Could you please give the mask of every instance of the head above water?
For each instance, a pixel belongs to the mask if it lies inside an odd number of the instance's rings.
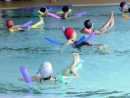
[[[121,2],[120,5],[121,9],[122,8],[128,3],[124,2]]]
[[[40,10],[43,14],[44,13],[47,11],[47,8],[43,7],[41,7]]]
[[[10,19],[9,18],[6,22],[7,29],[8,28],[12,28],[14,25],[13,21]]]
[[[47,78],[51,76],[52,76],[53,72],[52,66],[50,62],[46,61],[47,62],[44,62],[40,68],[40,73],[42,77],[43,78]]]
[[[68,12],[69,11],[69,7],[67,6],[63,6],[62,9],[63,12]]]
[[[66,27],[68,28],[65,28],[64,34],[67,39],[71,38],[72,35],[74,31],[74,29],[70,27]]]
[[[92,24],[91,20],[86,20],[84,23],[85,28],[90,29],[91,28],[93,23]]]

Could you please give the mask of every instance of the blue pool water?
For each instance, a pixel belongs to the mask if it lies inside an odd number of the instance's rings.
[[[26,98],[40,97],[43,98],[43,96],[49,98],[62,98],[66,97],[71,98],[71,97],[82,98],[130,98],[130,80],[129,76],[130,72],[130,45],[129,28],[130,24],[129,20],[125,20],[120,16],[120,12],[117,6],[93,6],[89,7],[72,7],[74,13],[84,11],[88,14],[80,18],[73,18],[66,20],[57,20],[51,17],[44,17],[45,25],[44,29],[38,29],[28,30],[25,32],[9,33],[6,29],[4,22],[9,18],[13,19],[15,24],[20,24],[25,22],[29,20],[38,21],[37,9],[24,9],[0,10],[0,27],[5,28],[2,30],[0,30],[0,96],[5,96],[13,98],[25,97]],[[68,47],[63,51],[59,51],[60,47],[49,42],[44,39],[44,36],[50,36],[62,42],[66,41],[60,29],[61,26],[70,27],[68,26],[74,27],[77,32],[79,37],[83,35],[79,32],[83,25],[84,20],[91,19],[94,23],[94,27],[97,28],[101,27],[108,18],[108,14],[109,15],[112,9],[115,13],[115,26],[107,33],[95,36],[91,43],[98,44],[103,44],[108,46],[106,51],[97,50],[96,48],[84,47],[80,50],[73,49],[72,47]],[[20,65],[26,65],[31,76],[34,76],[42,62],[46,61],[50,61],[52,63],[54,71],[54,75],[60,72],[71,63],[72,59],[72,51],[77,51],[80,55],[81,59],[84,61],[83,67],[79,72],[81,77],[79,79],[75,79],[66,84],[58,83],[46,83],[33,82],[29,87],[25,82],[17,80],[22,76],[19,69]],[[53,11],[58,11],[61,10],[57,8]]]

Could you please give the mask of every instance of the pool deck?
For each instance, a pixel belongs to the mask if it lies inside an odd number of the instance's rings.
[[[31,6],[29,7],[33,6],[37,6],[48,5],[52,6],[50,5],[63,5],[67,4],[78,5],[107,5],[105,4],[109,5],[114,4],[118,4],[122,1],[120,0],[112,0],[114,1],[108,0],[57,0],[57,2],[55,3],[50,3],[50,0],[29,0],[31,1],[27,0],[29,1],[24,0],[26,1],[20,0],[22,1],[9,1],[3,2],[5,1],[0,1],[0,8],[15,8],[24,7]],[[130,0],[125,0],[125,1],[130,3]]]

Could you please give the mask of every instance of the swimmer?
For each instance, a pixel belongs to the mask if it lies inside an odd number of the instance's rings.
[[[114,25],[114,15],[113,17],[114,13],[113,11],[112,11],[109,19],[108,20],[100,29],[96,30],[93,29],[93,24],[91,20],[87,20],[84,22],[84,26],[85,26],[81,31],[81,33],[89,34],[93,32],[95,32],[95,34],[99,34],[104,32],[108,29]]]
[[[86,41],[88,40],[86,40],[82,42],[78,45],[74,44],[77,42],[77,35],[74,29],[70,27],[66,28],[65,29],[64,34],[67,40],[64,44],[60,49],[62,49],[59,51],[62,51],[63,48],[67,46],[72,45],[74,48],[81,49],[81,47],[86,46],[93,47],[99,50],[104,51],[105,51],[107,47],[105,46],[107,45],[101,44],[97,44],[93,45],[88,42]]]
[[[57,81],[57,80],[56,76],[53,76],[53,71],[52,64],[49,62],[47,61],[43,63],[38,70],[38,71],[35,76],[31,77],[32,81],[41,81],[39,82],[44,81],[50,80],[53,81]],[[77,72],[76,68],[78,65],[80,61],[80,58],[78,53],[73,53],[73,61],[71,65],[63,70],[61,73],[61,74],[63,77],[64,78],[78,78],[79,76],[78,72]],[[71,76],[68,76],[69,73],[71,73]],[[24,80],[22,77],[20,80]]]
[[[121,12],[124,12],[120,14],[122,15],[121,16],[126,19],[130,18],[130,16],[126,13],[130,13],[130,8],[128,8],[128,6],[126,2],[121,2],[120,4]]]
[[[47,8],[43,7],[42,6],[38,12],[38,14],[40,14],[42,16],[46,14],[47,14],[48,11]]]
[[[61,15],[62,19],[67,19],[68,18],[70,13],[71,13],[72,10],[68,8],[70,7],[67,6],[63,6],[62,9],[62,11],[56,13],[62,14]]]
[[[13,21],[10,19],[9,18],[6,22],[6,25],[8,29],[10,32],[21,31],[25,31],[25,29],[21,28],[20,25],[14,25]]]
[[[120,4],[121,12],[126,13],[130,12],[130,8],[128,8],[128,6],[126,2],[121,2]]]

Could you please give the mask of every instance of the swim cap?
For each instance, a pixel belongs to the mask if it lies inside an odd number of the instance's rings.
[[[9,28],[13,27],[14,25],[12,20],[8,19],[6,22],[6,26]]]
[[[63,6],[62,9],[63,12],[67,12],[69,10],[68,6]]]
[[[40,73],[42,77],[43,78],[47,78],[51,76],[53,72],[51,63],[47,61],[45,62],[44,62],[40,68]]]
[[[90,29],[92,26],[92,22],[90,20],[86,20],[84,23],[84,26],[88,29]]]
[[[126,2],[121,2],[120,5],[121,8],[126,5]]]
[[[70,27],[69,27],[65,29],[64,34],[68,40],[69,39],[70,39],[74,31],[74,29]]]
[[[45,13],[47,9],[45,7],[41,7],[40,10],[42,13]]]

